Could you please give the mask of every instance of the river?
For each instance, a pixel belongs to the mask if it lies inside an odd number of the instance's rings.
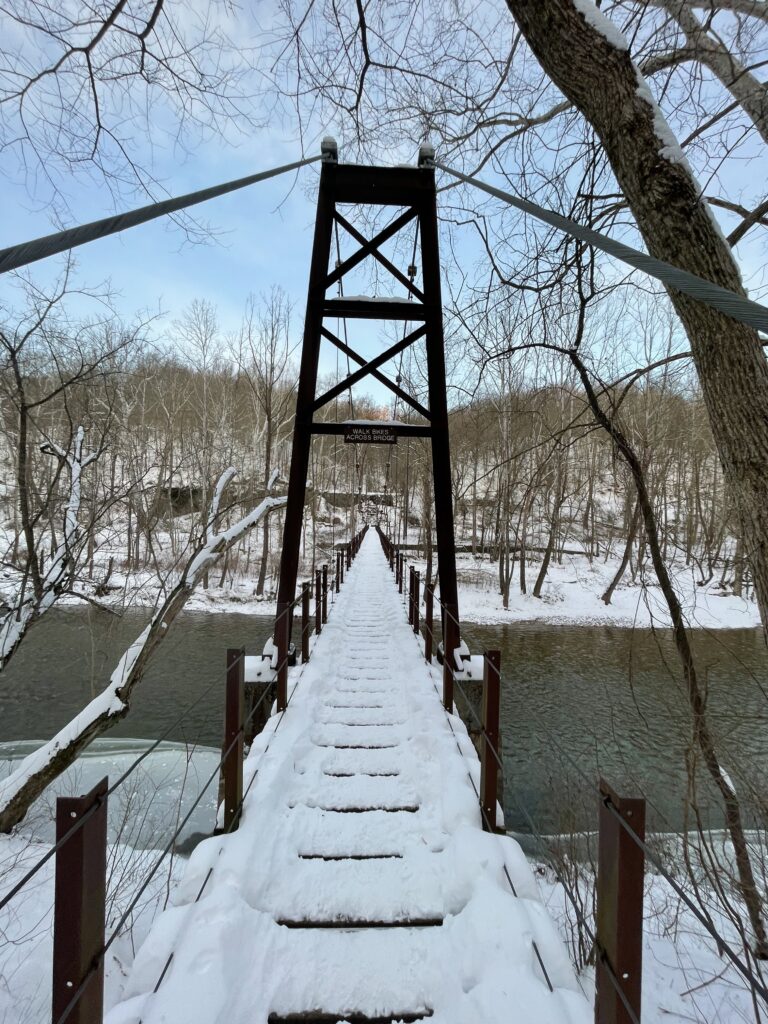
[[[505,810],[508,827],[516,831],[556,831],[593,824],[596,798],[592,781],[600,771],[613,786],[630,796],[639,789],[649,795],[649,822],[660,831],[681,828],[686,784],[686,752],[692,750],[690,717],[669,631],[634,630],[603,626],[467,625],[463,634],[473,652],[497,647],[502,653],[502,723],[505,771]],[[51,611],[34,629],[2,677],[0,689],[0,739],[7,753],[13,741],[47,738],[67,722],[103,686],[119,655],[145,625],[148,612],[130,611],[119,618],[92,608]],[[183,613],[136,691],[130,715],[111,732],[116,737],[155,739],[199,696],[201,702],[169,733],[170,740],[212,748],[221,744],[225,648],[244,645],[251,652],[259,651],[272,630],[270,617],[227,613]],[[708,692],[708,712],[723,764],[739,789],[748,777],[766,795],[768,772],[768,655],[758,630],[697,631],[694,635],[697,660]],[[710,789],[698,773],[703,807],[712,806]],[[710,823],[717,827],[720,818],[713,810]]]

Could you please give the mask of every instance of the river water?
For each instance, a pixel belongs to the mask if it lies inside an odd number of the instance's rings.
[[[508,827],[516,831],[557,831],[592,825],[596,808],[594,780],[600,772],[618,790],[630,796],[639,789],[648,795],[651,826],[663,831],[683,825],[687,757],[693,749],[685,693],[669,633],[608,627],[519,624],[482,626],[469,624],[463,633],[473,653],[497,647],[502,653],[502,724],[505,770],[505,810]],[[118,618],[91,608],[52,611],[37,625],[2,676],[0,684],[0,742],[16,741],[48,738],[102,688],[120,654],[146,624],[147,612],[131,611]],[[249,652],[260,651],[272,628],[270,617],[238,614],[183,613],[136,691],[130,715],[110,733],[116,737],[155,739],[199,696],[202,700],[170,733],[169,740],[217,748],[221,744],[225,648],[245,645]],[[695,652],[708,695],[708,712],[721,759],[738,789],[749,780],[768,799],[768,656],[759,630],[698,631],[695,635]],[[698,793],[711,825],[720,825],[709,787],[699,772]]]

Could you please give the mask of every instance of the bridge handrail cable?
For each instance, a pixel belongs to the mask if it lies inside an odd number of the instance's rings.
[[[122,786],[140,765],[187,717],[220,683],[217,678],[207,686],[194,700],[189,703],[175,720],[139,755],[107,790],[103,795],[97,798],[91,806],[53,846],[44,854],[0,900],[1,912],[55,855],[90,819],[100,806]],[[276,623],[292,611],[301,600],[301,592],[294,599],[276,618]],[[335,581],[335,571],[329,575],[329,590],[331,581]],[[247,721],[251,719],[257,708],[254,708]],[[333,605],[333,590],[331,602]],[[260,706],[261,700],[256,706]]]
[[[150,869],[111,933],[95,957],[86,974],[61,1015],[54,1024],[64,1024],[77,1004],[90,981],[96,973],[103,958],[120,933],[122,928],[133,912],[152,879],[169,853],[173,848],[184,828],[212,782],[217,778],[225,761],[238,742],[245,729],[270,693],[269,688],[265,688],[259,699],[254,705],[238,731],[222,754],[220,759],[200,790],[197,796],[159,856]]]

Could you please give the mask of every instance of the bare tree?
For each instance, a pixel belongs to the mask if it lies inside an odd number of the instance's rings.
[[[69,475],[69,496],[66,507],[61,541],[51,557],[48,567],[28,582],[24,576],[13,603],[0,619],[0,672],[5,668],[29,629],[40,616],[51,607],[62,593],[71,592],[82,547],[82,533],[79,521],[82,487],[82,472],[97,459],[100,452],[84,452],[84,429],[78,426],[69,449],[65,450],[50,441],[41,449],[58,459],[61,465],[67,466]],[[32,556],[27,559],[27,567],[36,565],[37,554],[33,546]]]
[[[14,323],[0,328],[0,393],[3,397],[3,434],[14,465],[15,509],[18,515],[18,531],[4,559],[17,578],[14,594],[0,622],[0,671],[7,664],[31,626],[62,594],[73,591],[85,543],[92,543],[99,512],[94,506],[87,528],[80,522],[84,470],[93,464],[104,449],[111,429],[115,378],[119,373],[118,363],[144,331],[144,323],[129,330],[115,328],[111,312],[100,321],[69,322],[59,308],[66,294],[68,278],[66,271],[51,296],[44,294],[29,281],[24,286],[28,308]],[[97,417],[79,408],[83,392],[99,384],[107,402]],[[62,484],[67,494],[60,537],[56,523]],[[92,451],[86,451],[83,413],[93,430]],[[48,568],[44,562],[50,545]]]
[[[149,138],[156,145],[166,138],[172,148],[191,146],[205,138],[224,135],[229,130],[253,129],[258,124],[247,78],[252,65],[243,36],[248,20],[236,17],[225,0],[212,0],[191,6],[171,0],[100,0],[85,5],[67,2],[58,6],[39,0],[12,0],[3,6],[4,40],[0,47],[0,148],[13,156],[30,192],[65,203],[65,179],[73,174],[107,186],[114,196],[139,189],[153,196],[162,192],[141,155]],[[237,28],[237,43],[230,35]]]
[[[307,94],[323,111],[334,109],[352,130],[359,148],[378,149],[394,144],[393,135],[407,131],[414,141],[430,134],[443,144],[445,160],[455,159],[476,169],[489,164],[526,195],[537,195],[579,218],[587,210],[591,224],[625,223],[628,209],[651,254],[742,295],[740,271],[671,126],[659,107],[620,28],[588,0],[507,0],[514,25],[489,5],[458,1],[439,10],[421,1],[407,6],[318,3],[305,8],[287,0],[291,46],[283,52],[281,87],[291,80],[288,60],[297,65],[305,89],[292,92],[299,105]],[[669,295],[687,335],[754,583],[768,637],[768,365],[755,331],[678,292]],[[533,323],[549,290],[561,282],[565,246],[524,226],[493,228],[485,209],[452,209],[444,201],[445,218],[472,225],[487,250],[496,289],[516,289],[529,303]],[[684,142],[700,148],[703,173],[722,174],[722,158],[736,152],[736,144],[718,133],[711,92]],[[660,16],[686,19],[692,8],[678,0],[664,1],[662,16],[656,6],[644,3],[616,7],[644,61],[660,49],[647,43]],[[733,101],[733,89],[745,82],[750,58],[746,54],[737,67],[730,47],[729,99],[744,131],[760,141],[758,112],[743,94]],[[714,2],[698,10],[729,11],[763,26],[760,4]],[[693,60],[674,63],[679,70],[713,59],[709,41],[698,35]],[[744,28],[734,46],[751,39],[751,51],[759,52],[760,36]],[[523,259],[537,268],[524,285],[516,281]],[[338,62],[315,59],[341,39]],[[764,92],[751,82],[749,100],[762,105]],[[747,209],[742,224],[752,227],[762,220]],[[489,292],[484,287],[477,300],[481,306]]]
[[[291,307],[287,295],[279,288],[273,288],[257,308],[253,295],[249,298],[237,343],[237,353],[240,370],[247,382],[257,418],[254,424],[254,442],[262,454],[262,484],[265,489],[272,474],[276,444],[290,422],[293,402],[293,390],[289,385],[293,376],[291,364],[290,325]],[[262,547],[255,593],[260,597],[264,593],[270,549],[271,520],[265,515],[262,533]]]
[[[149,624],[123,655],[102,692],[70,723],[53,738],[23,761],[17,770],[0,784],[0,832],[7,832],[22,820],[31,805],[50,783],[64,771],[94,739],[108,730],[128,714],[132,693],[142,678],[153,655],[169,634],[174,621],[210,568],[262,519],[268,510],[285,503],[285,498],[268,496],[248,514],[227,529],[217,530],[223,491],[237,473],[231,468],[219,478],[203,527],[200,540],[176,582],[153,615]]]

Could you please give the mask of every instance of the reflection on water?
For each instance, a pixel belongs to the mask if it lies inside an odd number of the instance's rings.
[[[149,610],[128,612],[119,618],[95,608],[50,611],[34,628],[0,678],[0,740],[47,738],[69,721],[88,700],[103,688],[123,651],[136,638],[149,620]],[[169,733],[168,740],[220,747],[223,729],[223,706],[226,648],[246,646],[249,652],[261,651],[272,630],[271,616],[185,612],[178,617],[170,634],[154,656],[144,679],[135,689],[130,714],[110,731],[109,735],[156,738],[177,719],[186,708],[205,693],[194,709]]]
[[[648,816],[651,827],[663,830],[682,827],[687,780],[685,759],[696,753],[684,686],[670,632],[591,626],[552,626],[526,625],[465,626],[464,635],[473,652],[493,647],[502,650],[502,721],[505,767],[505,806],[508,828],[529,831],[523,805],[541,831],[567,831],[572,824],[595,825],[596,799],[592,780],[600,774],[627,797],[641,791],[649,798]],[[768,764],[768,655],[759,629],[694,633],[694,649],[702,682],[707,688],[707,711],[722,763],[743,795],[755,786],[761,799],[768,794],[766,771]],[[720,825],[719,801],[697,763],[696,792],[699,802],[708,808],[706,823]]]
[[[686,786],[686,755],[694,750],[684,688],[669,633],[595,626],[509,625],[469,625],[463,631],[473,653],[494,647],[502,650],[502,724],[504,743],[507,826],[523,832],[529,829],[523,806],[538,828],[549,831],[594,823],[595,798],[591,781],[600,773],[626,796],[640,789],[650,798],[649,818],[653,828],[681,827]],[[119,619],[92,608],[50,612],[35,628],[0,679],[0,741],[50,737],[102,687],[120,654],[146,623],[147,612],[130,612]],[[169,735],[170,740],[219,747],[222,734],[225,649],[231,645],[258,652],[271,631],[270,617],[238,614],[183,613],[135,693],[130,715],[110,735],[155,738],[177,719],[183,709],[203,694],[199,704]],[[722,762],[743,795],[748,781],[768,804],[768,656],[759,630],[729,630],[695,634],[695,651],[708,698],[708,712]],[[698,772],[697,793],[701,803],[712,801],[710,787]],[[711,824],[721,823],[712,811]]]

